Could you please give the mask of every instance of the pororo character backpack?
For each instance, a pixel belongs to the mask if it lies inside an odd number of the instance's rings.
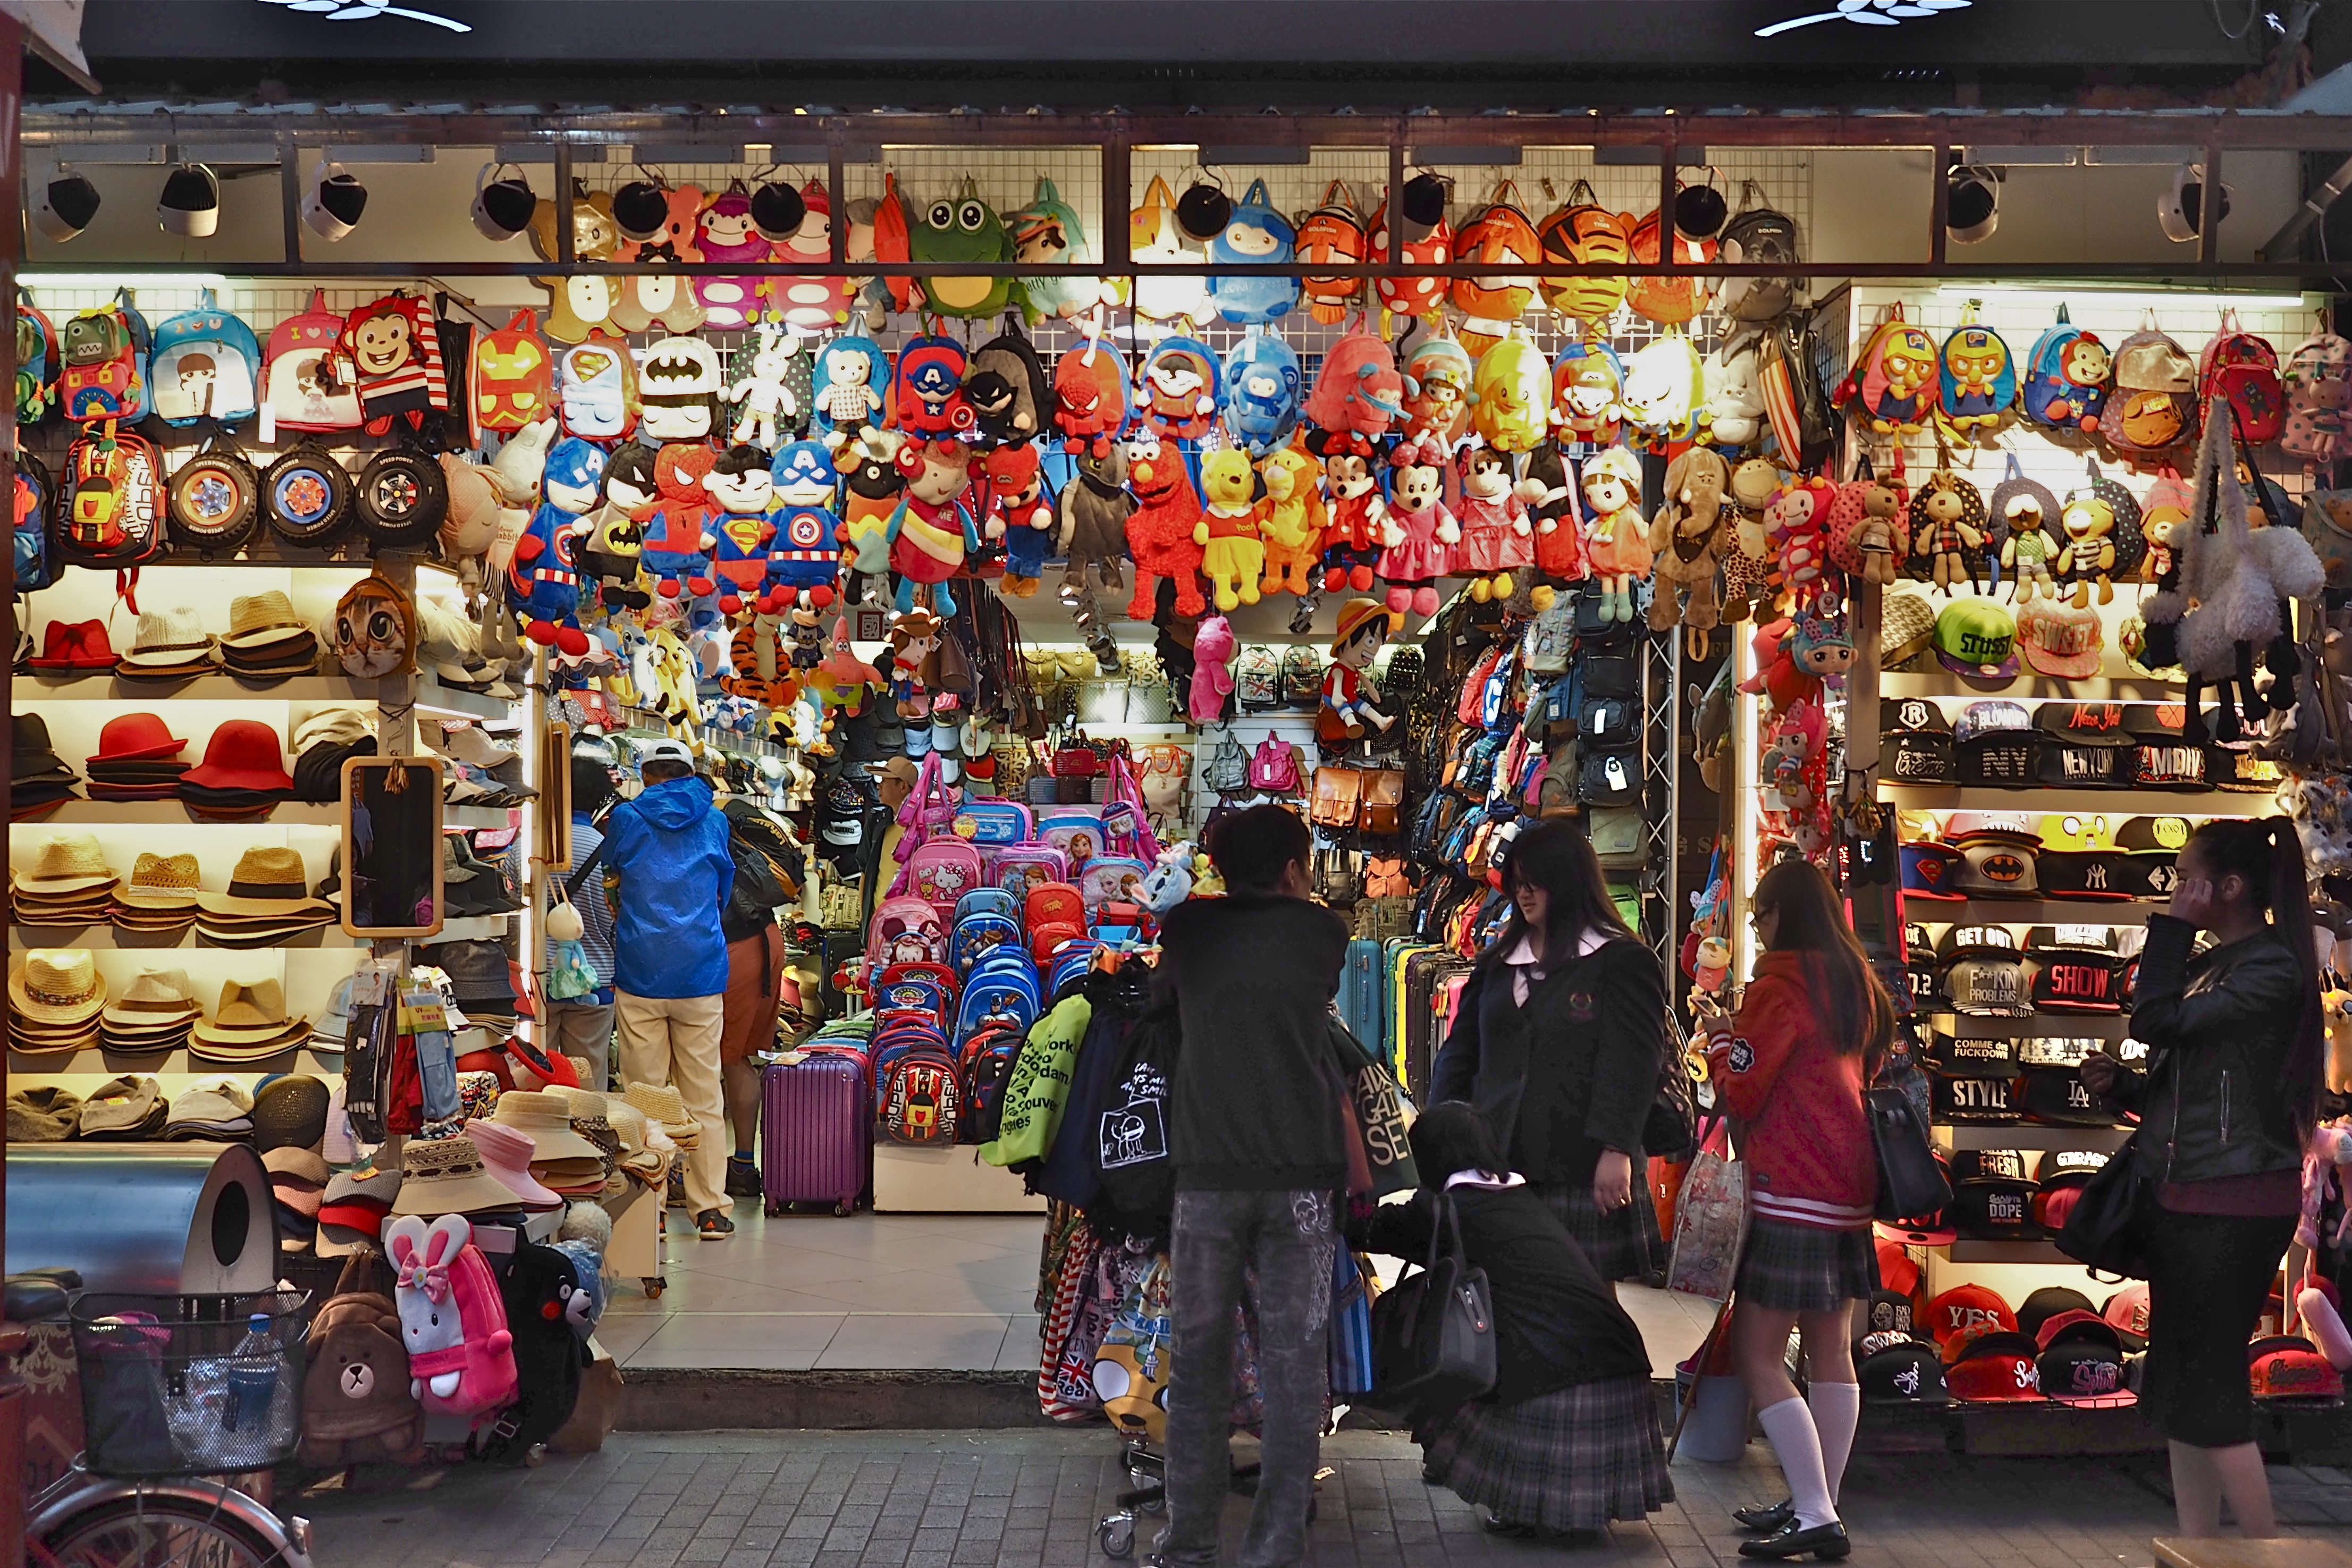
[[[356,372],[341,341],[345,319],[325,308],[323,290],[315,290],[305,310],[282,321],[270,331],[264,363],[258,437],[265,442],[276,441],[278,431],[325,433],[351,430],[362,423]]]
[[[1390,345],[1360,317],[1327,352],[1304,408],[1307,418],[1319,428],[1336,433],[1353,432],[1376,439],[1385,435],[1402,414],[1402,380]]]
[[[1900,301],[1890,305],[1873,331],[1846,381],[1838,389],[1836,403],[1849,409],[1874,432],[1882,435],[1916,431],[1930,422],[1937,409],[1939,392],[1937,355],[1925,331],[1905,320]]]
[[[2184,349],[2158,326],[2152,308],[2144,313],[2143,328],[2125,339],[2116,352],[2113,369],[2114,405],[2102,427],[2119,448],[2147,452],[2159,451],[2195,438],[2198,422],[2196,366]]]
[[[228,429],[255,416],[261,356],[258,343],[249,325],[220,306],[214,291],[209,287],[201,292],[197,308],[168,317],[155,328],[149,359],[155,412],[173,427],[185,427],[208,419]]]
[[[1517,202],[1516,184],[1507,179],[1498,183],[1488,203],[1460,226],[1455,234],[1455,255],[1458,261],[1493,265],[1498,269],[1532,265],[1541,258],[1542,247],[1533,223]],[[1474,356],[1503,336],[1509,324],[1523,315],[1535,298],[1535,279],[1529,275],[1504,275],[1457,279],[1451,285],[1452,302],[1464,317],[1458,331]]]
[[[1130,259],[1141,265],[1179,265],[1201,259],[1184,242],[1174,220],[1175,199],[1162,177],[1154,174],[1147,190],[1144,204],[1130,212]],[[1136,279],[1133,307],[1137,315],[1150,321],[1206,322],[1216,314],[1208,294],[1208,279],[1201,275],[1160,275]]]
[[[1295,244],[1296,258],[1301,264],[1360,264],[1368,259],[1370,242],[1366,226],[1345,181],[1334,180],[1327,187],[1320,204],[1299,223]],[[1341,322],[1351,302],[1362,297],[1364,279],[1351,277],[1318,277],[1309,273],[1300,279],[1308,314],[1319,323],[1330,325]]]
[[[1212,262],[1279,265],[1295,259],[1296,229],[1274,205],[1265,181],[1254,179],[1241,202],[1234,205],[1226,225],[1207,242],[1206,251]],[[1301,287],[1297,276],[1220,276],[1209,280],[1209,298],[1223,321],[1245,325],[1268,323],[1289,312],[1298,301]]]
[[[60,392],[67,418],[83,425],[142,419],[152,408],[149,376],[150,329],[123,288],[110,303],[84,310],[68,321],[62,332]]]
[[[1705,404],[1705,369],[1691,340],[1678,330],[1670,330],[1636,353],[1626,363],[1622,400],[1627,425],[1640,433],[1639,444],[1655,451],[1696,437],[1698,416]]]
[[[2308,337],[2289,354],[2283,377],[2287,410],[2280,439],[2283,451],[2314,464],[2333,463],[2347,455],[2347,407],[2352,401],[2352,340],[2326,331]]]
[[[1277,332],[1253,329],[1229,353],[1223,366],[1224,425],[1234,442],[1255,458],[1286,442],[1298,421],[1302,372],[1297,354]]]
[[[1538,228],[1543,258],[1579,265],[1607,265],[1631,261],[1630,233],[1622,216],[1599,205],[1589,184],[1580,179],[1572,185],[1567,203],[1544,219]],[[1628,279],[1622,276],[1576,276],[1537,279],[1538,287],[1549,309],[1564,318],[1596,327],[1606,321],[1624,300]]]
[[[462,1215],[436,1217],[429,1226],[417,1215],[402,1215],[383,1226],[386,1252],[396,1271],[395,1302],[408,1354],[412,1394],[426,1413],[472,1418],[512,1403],[517,1392],[517,1376],[502,1298],[495,1276],[471,1240],[470,1224]]]
[[[503,328],[476,334],[467,365],[467,408],[469,434],[478,444],[485,432],[513,433],[552,413],[553,387],[552,363],[546,346],[538,334],[531,311],[520,310]]]
[[[1549,365],[1525,329],[1516,323],[1476,361],[1474,383],[1473,425],[1478,433],[1495,450],[1527,453],[1541,444],[1549,435],[1551,405]]]
[[[1961,324],[1946,337],[1939,358],[1939,396],[1945,422],[1963,432],[1978,427],[1990,429],[1998,426],[2017,401],[2018,379],[2011,351],[1997,331],[1976,321],[1976,301],[1965,306]]]
[[[100,569],[136,566],[161,555],[164,543],[163,467],[155,447],[142,437],[110,427],[77,438],[68,448],[54,517],[58,558],[66,562]]]
[[[2095,334],[2072,325],[2066,304],[2060,303],[2054,323],[2041,333],[2032,347],[2021,389],[2021,401],[2027,419],[2057,429],[2098,430],[2105,413],[2112,374],[2112,361],[2105,348]]]
[[[2234,414],[2236,428],[2244,441],[2258,446],[2278,438],[2284,424],[2285,402],[2277,353],[2267,340],[2242,330],[2234,310],[2224,310],[2220,329],[2205,347],[2200,357],[2198,395],[2200,405],[2219,396],[2227,398]]]
[[[1629,279],[1625,300],[1637,315],[1665,325],[1685,324],[1698,313],[1705,301],[1704,280],[1690,275],[1634,277]],[[1672,214],[1654,211],[1633,226],[1628,239],[1633,260],[1638,264],[1655,264],[1661,260],[1661,232],[1673,229]],[[1675,230],[1673,236],[1677,264],[1704,265],[1715,261],[1717,247],[1714,239],[1694,240]]]
[[[58,405],[58,339],[53,323],[25,292],[20,290],[16,316],[16,418],[20,426],[44,420]]]
[[[1793,219],[1766,204],[1763,192],[1753,181],[1743,182],[1742,208],[1727,224],[1717,237],[1718,259],[1722,264],[1794,265],[1801,260],[1799,232]],[[1794,310],[1805,287],[1805,279],[1782,275],[1727,278],[1717,293],[1717,307],[1735,321],[1768,321]]]
[[[897,426],[920,437],[960,435],[974,426],[977,415],[961,390],[968,360],[962,346],[952,338],[926,334],[907,341],[897,358],[892,385],[892,416]]]
[[[1383,309],[1408,317],[1434,317],[1440,312],[1448,294],[1446,280],[1435,277],[1382,277],[1374,280],[1374,292]],[[1442,218],[1421,240],[1406,240],[1402,247],[1402,260],[1409,266],[1442,266],[1453,260],[1454,234],[1450,224]],[[1370,251],[1374,257],[1386,258],[1391,251],[1391,238],[1388,224],[1388,201],[1384,201],[1370,218]]]

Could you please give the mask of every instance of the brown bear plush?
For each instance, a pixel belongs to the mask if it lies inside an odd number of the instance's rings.
[[[318,1311],[308,1342],[308,1367],[303,1390],[301,1462],[322,1468],[337,1468],[365,1462],[416,1463],[423,1455],[423,1414],[410,1392],[410,1375],[399,1315],[390,1297],[353,1291],[331,1297]]]

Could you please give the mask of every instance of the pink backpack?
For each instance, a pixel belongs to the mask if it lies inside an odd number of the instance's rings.
[[[2287,410],[2280,442],[2283,451],[2314,464],[2335,463],[2348,453],[2346,434],[2347,401],[2352,401],[2352,340],[2324,331],[2306,339],[2291,353],[2283,376]]]
[[[1305,416],[1318,427],[1334,433],[1353,432],[1376,439],[1386,435],[1401,415],[1405,384],[1389,343],[1370,330],[1360,313],[1325,355],[1318,375],[1304,405]]]
[[[2206,344],[2200,360],[2200,398],[2209,405],[2215,396],[2226,397],[2236,415],[2237,428],[2244,440],[2258,447],[2279,437],[2284,416],[2284,399],[2277,353],[2267,340],[2241,329],[2235,310],[2223,310],[2220,330]]]
[[[1282,795],[1292,795],[1300,786],[1297,753],[1290,743],[1278,740],[1270,731],[1252,752],[1248,768],[1248,783],[1252,791]]]
[[[412,1394],[427,1413],[472,1418],[514,1403],[519,1382],[502,1298],[488,1262],[470,1243],[470,1225],[463,1215],[450,1215],[427,1222],[415,1215],[403,1215],[384,1226],[385,1250],[396,1272],[394,1296],[408,1356]]]
[[[866,957],[879,966],[909,962],[945,963],[947,918],[933,901],[919,894],[908,893],[894,885],[893,891],[877,905],[872,917],[866,951]]]

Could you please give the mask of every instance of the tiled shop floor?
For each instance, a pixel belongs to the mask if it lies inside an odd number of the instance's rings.
[[[406,1491],[316,1491],[284,1505],[314,1520],[321,1568],[663,1568],[699,1563],[743,1568],[1110,1568],[1096,1549],[1095,1523],[1128,1482],[1109,1432],[1099,1426],[1068,1430],[614,1435],[597,1456],[551,1458],[540,1470],[458,1469]],[[2160,1460],[2000,1460],[1927,1455],[1863,1458],[1849,1470],[1843,1503],[1854,1542],[1852,1568],[2148,1568],[2151,1537],[2171,1531],[2171,1510],[2149,1482]],[[1729,1568],[1742,1562],[1727,1507],[1780,1495],[1780,1478],[1760,1444],[1735,1466],[1675,1465],[1677,1500],[1643,1522],[1615,1524],[1604,1544],[1570,1551],[1487,1537],[1455,1496],[1420,1480],[1418,1451],[1401,1435],[1353,1431],[1328,1440],[1307,1562],[1318,1568],[1527,1568],[1552,1561],[1678,1568]],[[2352,1482],[2337,1470],[2273,1470],[2283,1525],[2293,1534],[2352,1543]],[[1245,1511],[1227,1509],[1227,1562]]]
[[[1035,1366],[1037,1321],[1034,1307],[1043,1222],[1038,1215],[762,1214],[759,1202],[747,1200],[735,1205],[736,1237],[719,1244],[695,1240],[681,1211],[671,1209],[666,1292],[649,1300],[636,1279],[623,1279],[614,1289],[598,1339],[625,1368],[1029,1370]],[[1690,1299],[1626,1286],[1622,1297],[1649,1344],[1654,1366],[1662,1375],[1704,1336],[1712,1309]]]

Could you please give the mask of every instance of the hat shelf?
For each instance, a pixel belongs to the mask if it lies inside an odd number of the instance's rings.
[[[2094,1150],[2111,1152],[2121,1146],[2133,1131],[2129,1128],[2013,1124],[1955,1123],[1939,1126],[1937,1142],[1948,1152],[1966,1150],[2014,1149],[2044,1152],[2064,1150]]]
[[[1939,670],[1918,672],[1886,672],[1880,679],[1881,697],[1948,699],[1968,701],[1994,698],[2028,702],[2039,700],[2163,701],[2182,701],[2185,689],[2181,682],[2129,675],[2105,675],[2074,680],[2023,673],[1994,692],[1969,686],[1959,677]]]
[[[2005,899],[1937,902],[1922,900],[1906,905],[1906,918],[1929,926],[1957,923],[2015,923],[2114,926],[2142,926],[2149,914],[2162,911],[2160,903],[2148,900],[2092,900]]]
[[[1942,1248],[1953,1263],[2055,1264],[2080,1268],[2076,1261],[2063,1254],[2049,1240],[1958,1240]]]
[[[2221,791],[2190,793],[2119,790],[2072,790],[2028,786],[2020,789],[1895,784],[1880,782],[1881,797],[1904,809],[1937,811],[2032,812],[2039,814],[2105,814],[2119,816],[2238,817],[2259,812],[2271,795]]]
[[[84,948],[94,952],[110,950],[144,952],[165,952],[183,950],[226,952],[282,950],[296,952],[320,950],[371,947],[371,939],[352,937],[331,926],[288,938],[268,949],[224,949],[198,941],[193,927],[176,933],[146,933],[120,931],[104,921],[79,927],[11,923],[9,934],[9,951],[18,952],[36,948]],[[506,932],[509,914],[448,918],[437,934],[421,941],[496,940]]]
[[[2053,1038],[2095,1038],[2108,1041],[2120,1041],[2131,1037],[2128,1016],[2042,1013],[2021,1016],[2006,1016],[1958,1014],[1944,1011],[1933,1015],[1946,1034],[1963,1039]]]

